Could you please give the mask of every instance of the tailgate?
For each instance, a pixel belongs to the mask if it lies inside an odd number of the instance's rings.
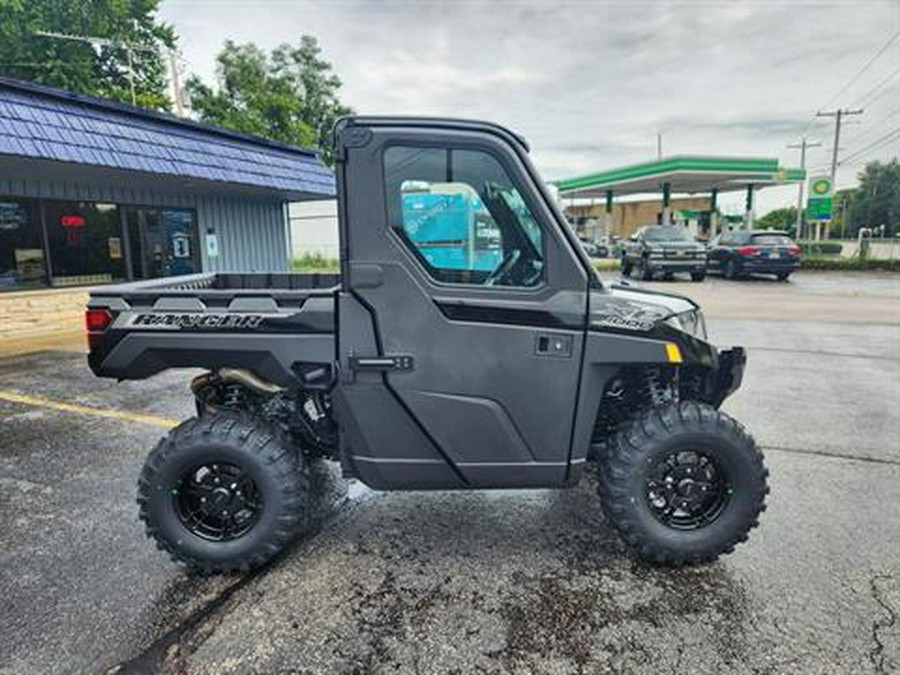
[[[304,364],[332,364],[334,360],[335,292],[328,290],[263,290],[225,291],[199,287],[189,290],[183,282],[177,289],[152,287],[139,283],[98,289],[91,294],[86,315],[90,347],[88,362],[93,372],[100,376],[122,379],[142,379],[168,368],[181,367],[214,369],[221,367],[245,368],[268,380],[284,386],[310,385],[303,380]]]

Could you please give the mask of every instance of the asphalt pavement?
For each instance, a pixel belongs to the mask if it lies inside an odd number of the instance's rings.
[[[147,541],[137,520],[133,489],[143,458],[170,422],[192,414],[186,372],[170,372],[143,382],[116,383],[91,377],[81,354],[58,352],[0,360],[0,673],[114,672],[241,673],[698,672],[889,673],[900,667],[900,277],[877,274],[799,273],[787,284],[770,281],[658,282],[650,286],[693,295],[707,307],[709,330],[716,343],[747,345],[750,359],[743,387],[723,407],[755,433],[772,475],[769,508],[748,542],[713,565],[679,570],[650,568],[630,556],[601,517],[593,480],[566,491],[378,493],[341,481],[328,465],[319,466],[317,486],[322,495],[317,529],[267,568],[245,576],[201,578],[184,572]],[[100,418],[77,407],[106,411]]]

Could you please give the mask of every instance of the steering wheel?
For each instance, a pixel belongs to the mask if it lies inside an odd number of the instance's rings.
[[[493,286],[511,270],[519,260],[521,253],[519,249],[512,249],[506,254],[498,267],[493,271],[489,275],[485,281],[484,285],[489,286]]]

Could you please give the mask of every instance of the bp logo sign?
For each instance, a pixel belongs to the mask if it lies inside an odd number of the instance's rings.
[[[807,207],[807,217],[812,220],[825,221],[830,221],[832,217],[833,199],[833,184],[830,176],[819,176],[810,178],[809,187],[809,197]]]
[[[811,179],[811,186],[810,190],[812,195],[816,197],[827,197],[832,195],[833,191],[833,187],[830,178],[824,177],[820,177]]]

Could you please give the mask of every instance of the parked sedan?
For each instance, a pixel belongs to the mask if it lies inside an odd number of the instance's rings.
[[[730,280],[752,274],[772,274],[784,282],[800,265],[800,247],[792,241],[785,232],[768,230],[750,231],[741,230],[724,233],[711,243],[707,258],[708,271],[720,273]]]

